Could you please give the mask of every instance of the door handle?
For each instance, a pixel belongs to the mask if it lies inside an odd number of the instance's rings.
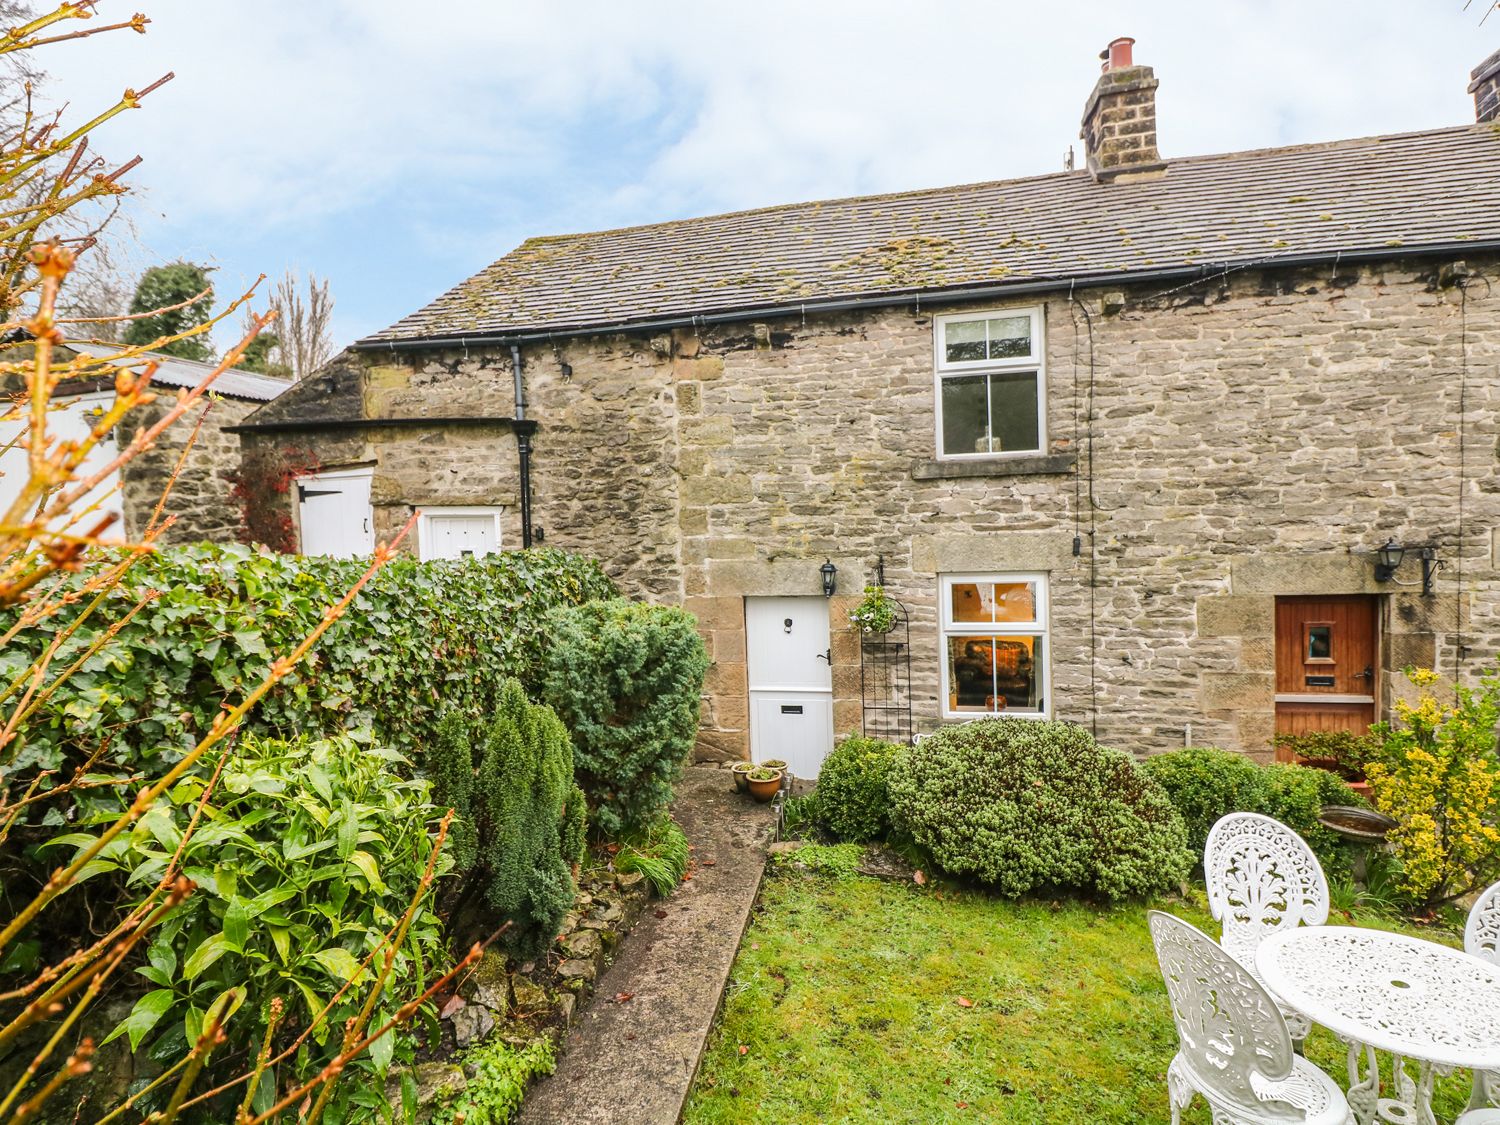
[[[831,666],[831,647],[824,652],[815,654],[816,658],[823,659]]]
[[[1362,672],[1353,673],[1353,678],[1373,679],[1373,667],[1368,664]]]

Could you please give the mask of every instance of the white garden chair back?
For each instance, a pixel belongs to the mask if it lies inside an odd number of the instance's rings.
[[[1500,965],[1500,881],[1483,891],[1474,904],[1468,916],[1464,938],[1465,952]]]
[[[1246,968],[1197,928],[1171,915],[1152,910],[1149,923],[1181,1045],[1167,1072],[1173,1125],[1198,1093],[1209,1102],[1215,1123],[1299,1122],[1308,1125],[1345,1125],[1354,1121],[1339,1087],[1321,1070],[1294,1054],[1292,1038],[1274,999]]]
[[[1464,950],[1470,954],[1500,965],[1500,882],[1496,882],[1481,893],[1469,912],[1464,935]],[[1476,1109],[1488,1103],[1500,1105],[1500,1072],[1476,1072],[1473,1081],[1473,1091],[1470,1106]],[[1478,1125],[1482,1122],[1491,1121],[1500,1125],[1500,1109],[1486,1111],[1495,1114],[1491,1119],[1477,1114],[1460,1119],[1467,1125]]]
[[[1317,857],[1299,834],[1275,819],[1255,813],[1232,813],[1220,819],[1209,832],[1204,854],[1204,869],[1211,914],[1222,926],[1222,946],[1244,965],[1253,965],[1255,952],[1262,941],[1281,930],[1302,925],[1322,925],[1328,919],[1330,900],[1327,881]]]

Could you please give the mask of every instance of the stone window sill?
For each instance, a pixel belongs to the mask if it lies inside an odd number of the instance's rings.
[[[949,461],[934,460],[915,462],[910,475],[917,480],[1007,477],[1029,475],[1065,474],[1072,471],[1076,463],[1076,454],[1070,452],[1059,454]]]

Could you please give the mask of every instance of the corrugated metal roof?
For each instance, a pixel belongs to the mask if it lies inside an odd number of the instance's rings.
[[[1500,239],[1500,127],[1477,125],[1338,142],[1174,160],[1159,180],[1099,185],[1084,171],[899,194],[807,203],[602,232],[530,239],[501,260],[366,342],[623,325],[633,321],[860,296],[1028,281],[1090,277],[1210,263],[1237,264],[1343,251],[1411,251],[1424,246]]]
[[[111,361],[117,366],[139,371],[152,361],[158,364],[152,383],[168,386],[190,388],[196,387],[213,369],[213,365],[156,353],[145,353],[125,361]],[[290,380],[235,368],[224,372],[215,379],[210,392],[228,397],[264,402],[270,401],[295,384]],[[68,340],[66,348],[99,359],[109,359],[119,351],[118,346]]]

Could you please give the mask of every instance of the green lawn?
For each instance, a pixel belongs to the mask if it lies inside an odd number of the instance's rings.
[[[1148,932],[1143,904],[1103,907],[1069,902],[1007,902],[970,891],[798,873],[784,863],[767,877],[759,906],[736,962],[725,1004],[684,1118],[691,1125],[739,1122],[1168,1122],[1164,1074],[1177,1042]],[[1315,1030],[1308,1056],[1339,1077],[1344,1056],[1327,1032]],[[1444,1080],[1438,1107],[1440,1120],[1452,1120],[1467,1098],[1467,1075]],[[1215,933],[1202,899],[1154,904]],[[1210,1119],[1200,1098],[1185,1120],[1204,1124]]]

